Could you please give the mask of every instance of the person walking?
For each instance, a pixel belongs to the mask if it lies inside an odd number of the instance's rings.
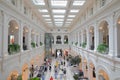
[[[50,80],[53,80],[53,77],[51,75]]]
[[[42,77],[42,80],[45,80],[45,76],[43,71],[42,75],[41,79]]]
[[[51,71],[51,65],[49,65],[49,71]]]

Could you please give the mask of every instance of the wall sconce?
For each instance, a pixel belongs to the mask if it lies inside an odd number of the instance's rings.
[[[120,20],[118,20],[118,24],[120,24]]]
[[[17,27],[16,25],[15,29],[19,29],[18,25]]]

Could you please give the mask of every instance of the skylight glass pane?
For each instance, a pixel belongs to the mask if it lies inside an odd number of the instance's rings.
[[[59,24],[57,23],[61,24],[64,22],[55,22],[55,23]]]
[[[48,23],[52,23],[51,20],[50,22],[46,22]]]
[[[55,13],[65,13],[67,11],[65,10],[52,10],[54,14]]]
[[[44,19],[47,21],[51,21],[51,19]]]
[[[67,20],[66,24],[68,24],[72,22],[68,22]]]
[[[64,19],[54,19],[54,21],[64,21]]]
[[[56,6],[65,7],[67,5],[67,1],[65,0],[51,0],[51,4],[52,6]]]
[[[39,9],[40,12],[48,12],[48,10],[46,9]]]
[[[54,25],[61,27],[60,26],[64,25],[62,24],[58,24],[60,23]]]
[[[83,0],[81,1],[74,1],[73,4],[75,6],[81,6],[86,2]]]
[[[51,17],[48,15],[41,15],[44,17]]]
[[[54,15],[54,18],[64,18],[64,15]]]
[[[75,12],[79,12],[79,10],[70,10],[70,12],[77,13]]]
[[[74,19],[67,19],[67,21],[72,21]]]
[[[36,5],[45,5],[45,4],[44,0],[33,0],[33,3]]]
[[[68,15],[68,17],[75,17],[75,15]]]

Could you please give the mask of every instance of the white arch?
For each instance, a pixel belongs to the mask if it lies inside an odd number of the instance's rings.
[[[93,58],[89,58],[88,60],[88,64],[92,63],[94,66],[96,70],[97,66],[95,60]]]
[[[110,69],[109,69],[104,65],[101,64],[97,65],[97,69],[96,67],[97,72],[96,70],[97,74],[98,74],[100,70],[101,70],[105,71],[109,78],[110,80]]]

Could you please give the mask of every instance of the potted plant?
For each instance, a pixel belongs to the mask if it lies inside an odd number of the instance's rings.
[[[32,78],[29,79],[31,80],[42,80],[40,78],[36,77]]]
[[[82,44],[82,48],[85,48],[87,44],[88,43],[84,42]]]
[[[8,45],[8,50],[9,54],[12,54],[20,51],[20,45],[16,44],[12,44]]]
[[[17,80],[22,80],[22,75],[19,75],[17,78]]]
[[[31,42],[32,49],[33,47],[34,49],[36,45],[35,42]]]
[[[78,42],[76,42],[75,44],[77,47]]]
[[[78,80],[79,76],[78,74],[74,74],[73,78],[75,79],[73,80]]]
[[[44,45],[42,44],[44,43],[40,42],[40,46]]]
[[[103,43],[104,44],[99,44],[97,48],[97,51],[101,53],[107,53],[108,47],[108,45],[107,45]]]

